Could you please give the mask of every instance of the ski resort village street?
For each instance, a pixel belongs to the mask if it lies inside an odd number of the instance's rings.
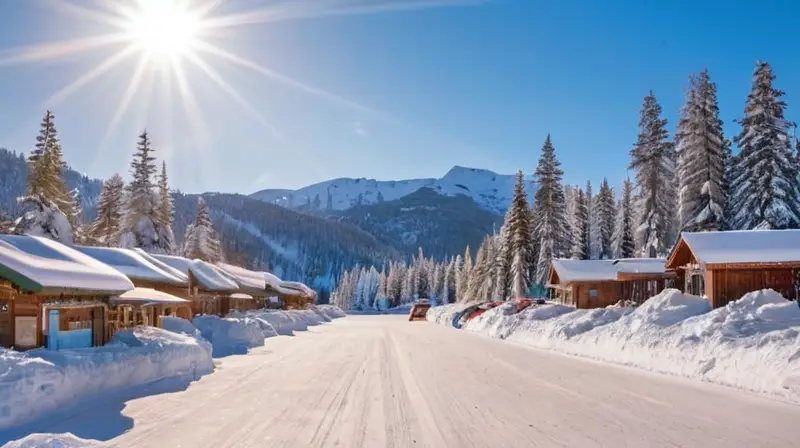
[[[721,386],[665,376],[533,349],[427,322],[408,322],[407,316],[354,316],[310,328],[293,336],[274,337],[248,354],[220,358],[216,372],[188,385],[153,384],[131,396],[107,396],[25,429],[29,433],[71,433],[83,439],[101,440],[101,446],[134,447],[526,447],[673,446],[692,447],[795,446],[800,408],[780,401]],[[99,446],[94,440],[82,446]]]

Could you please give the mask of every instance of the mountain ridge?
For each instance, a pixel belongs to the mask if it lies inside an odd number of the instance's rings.
[[[499,174],[487,169],[473,168],[456,165],[440,178],[424,178],[382,181],[366,178],[337,178],[313,184],[297,189],[264,189],[251,194],[253,198],[285,207],[313,212],[330,212],[346,210],[356,206],[373,204],[400,199],[423,188],[428,188],[444,196],[452,196],[463,195],[469,197],[483,208],[498,214],[504,214],[511,202],[516,175]],[[530,198],[536,190],[530,177],[526,177],[526,188]]]

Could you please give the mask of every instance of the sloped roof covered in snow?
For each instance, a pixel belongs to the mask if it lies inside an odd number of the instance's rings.
[[[171,267],[187,274],[191,273],[198,283],[200,289],[216,292],[229,292],[236,291],[240,288],[234,281],[213,265],[201,260],[191,260],[183,257],[155,254],[151,256]]]
[[[577,282],[600,281],[614,281],[619,279],[620,274],[664,274],[666,270],[665,266],[666,260],[657,258],[636,258],[632,259],[598,260],[552,259],[549,283],[554,283],[554,272],[557,276],[557,283],[566,284]]]
[[[133,289],[133,285],[128,278],[108,265],[60,243],[41,237],[30,236],[0,235],[0,276],[18,285],[21,289],[42,295],[66,293],[83,295],[87,294],[109,295],[118,294]]]
[[[252,271],[244,268],[224,263],[217,263],[216,266],[233,279],[240,288],[263,293],[265,292],[266,284],[265,276],[263,272]]]
[[[153,303],[157,303],[161,304],[166,303],[189,303],[189,301],[167,293],[148,288],[135,288],[116,297],[112,298],[112,302],[120,302],[124,303],[139,302],[147,304]]]
[[[282,288],[286,288],[296,290],[309,297],[315,297],[316,293],[306,285],[300,282],[288,281],[283,281],[279,284]]]
[[[131,249],[102,247],[74,246],[75,249],[108,265],[114,268],[134,281],[145,281],[180,286],[188,286],[188,279],[177,276],[158,267],[139,252]]]
[[[672,269],[686,263],[686,255],[681,253],[688,249],[699,264],[707,264],[779,263],[800,263],[800,230],[746,230],[744,231],[698,232],[684,232],[670,257],[668,265]]]
[[[188,273],[182,271],[173,267],[154,257],[152,254],[148,253],[140,248],[135,248],[137,249],[132,249],[141,255],[148,261],[156,266],[162,270],[174,276],[183,280],[188,284]]]

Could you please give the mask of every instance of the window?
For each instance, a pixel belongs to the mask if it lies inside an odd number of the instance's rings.
[[[692,274],[689,279],[688,289],[688,293],[693,295],[700,296],[704,296],[704,277],[700,274]]]
[[[589,289],[589,296],[592,297],[597,297],[597,290],[592,288],[593,289]]]

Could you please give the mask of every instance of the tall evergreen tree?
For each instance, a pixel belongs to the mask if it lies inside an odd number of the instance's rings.
[[[616,201],[614,191],[609,185],[607,179],[604,178],[597,196],[594,209],[595,221],[599,236],[599,259],[610,259],[614,257],[614,252],[612,247],[616,216]]]
[[[699,75],[690,77],[690,85],[675,139],[678,157],[679,201],[678,207],[681,231],[716,231],[724,228],[727,194],[725,182],[725,168],[729,144],[723,134],[717,99],[716,86],[711,80],[708,71],[704,70]]]
[[[635,253],[634,228],[633,229],[634,222],[633,185],[631,181],[626,179],[623,185],[622,197],[619,204],[614,236],[614,258],[632,258]]]
[[[122,177],[117,174],[113,174],[104,184],[102,193],[98,203],[97,217],[88,230],[88,236],[93,243],[98,245],[115,247],[118,243],[121,223],[123,214],[124,196],[124,185]]]
[[[671,247],[675,235],[674,220],[676,206],[675,183],[675,151],[666,128],[667,120],[661,118],[662,109],[652,91],[645,97],[640,119],[638,140],[631,152],[632,160],[629,168],[636,169],[637,211],[636,240],[639,256],[650,257],[666,254]]]
[[[550,263],[553,258],[565,257],[569,250],[569,239],[564,190],[561,181],[564,173],[557,158],[549,134],[543,146],[538,166],[535,173],[536,183],[538,187],[535,197],[535,204],[534,208],[535,222],[534,234],[535,244],[539,251],[536,261],[536,273],[533,283],[544,284],[550,268]]]
[[[507,223],[510,219],[511,208],[509,208],[505,218],[505,222],[501,229],[498,239],[497,247],[494,264],[494,283],[492,293],[492,297],[497,299],[504,300],[509,297],[511,264],[513,257],[512,251],[510,249],[513,245],[511,239]],[[531,230],[530,237],[533,238],[532,222],[530,222]],[[529,222],[532,215],[528,212]]]
[[[169,254],[175,252],[175,238],[172,228],[174,220],[174,205],[168,183],[168,177],[166,169],[166,163],[162,161],[162,167],[160,175],[158,177],[158,201],[154,216],[157,229],[159,233],[159,247],[165,252]]]
[[[462,302],[467,301],[469,292],[468,288],[473,267],[470,247],[467,245],[461,266],[459,270],[459,277],[457,280],[457,301]]]
[[[495,258],[494,263],[499,264],[498,275],[501,280],[501,286],[496,288],[503,298],[509,293],[516,297],[526,297],[532,283],[530,275],[533,256],[533,238],[534,232],[525,185],[525,179],[522,171],[518,171],[511,206],[506,215],[501,234],[500,252]]]
[[[589,235],[589,225],[588,200],[583,190],[578,190],[575,200],[574,211],[575,215],[572,220],[574,228],[573,229],[571,253],[571,258],[579,260],[586,260],[590,258]]]
[[[156,170],[155,159],[152,155],[151,141],[148,134],[145,130],[139,137],[136,152],[131,163],[132,181],[128,184],[127,199],[120,240],[120,244],[124,247],[138,247],[148,250],[159,249],[158,233],[156,228],[155,217],[157,202],[152,181]]]
[[[797,228],[800,224],[800,189],[798,185],[798,163],[792,152],[789,130],[790,124],[784,117],[786,103],[780,99],[785,93],[772,87],[775,77],[769,64],[758,63],[754,73],[751,92],[748,97],[744,118],[740,122],[743,131],[734,139],[741,151],[737,156],[732,171],[731,189],[734,214],[731,224],[738,229],[770,228],[774,229]]]
[[[488,287],[489,259],[488,261],[489,251],[489,238],[485,237],[477,252],[474,266],[472,270],[468,281],[466,302],[483,301],[486,299]]]

